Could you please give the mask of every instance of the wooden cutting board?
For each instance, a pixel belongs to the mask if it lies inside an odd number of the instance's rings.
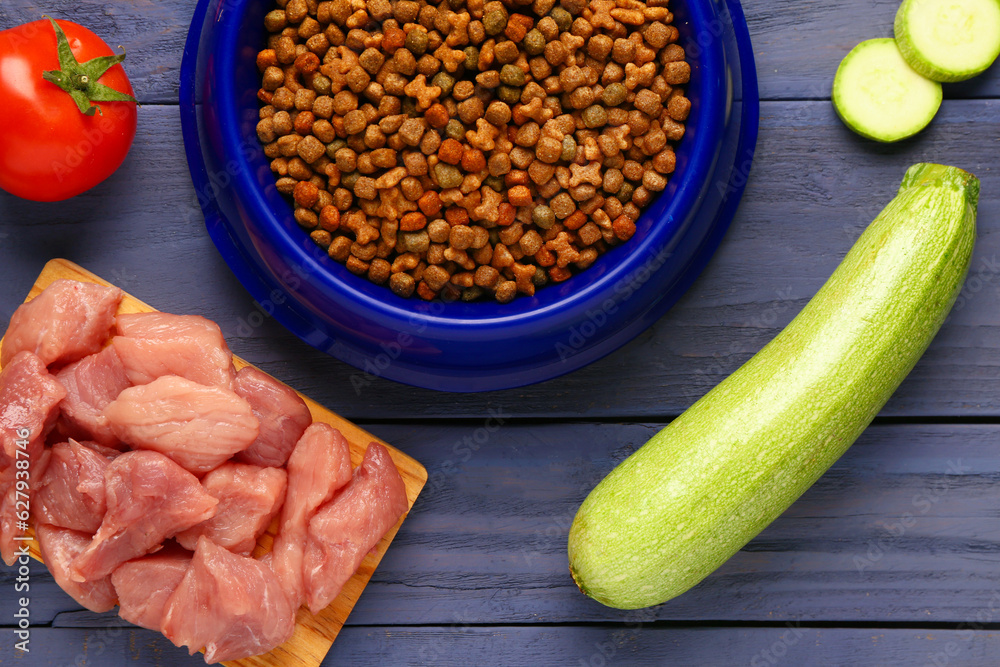
[[[323,660],[406,516],[405,514],[367,556],[354,576],[349,580],[336,600],[319,615],[314,616],[304,606],[299,610],[294,634],[290,640],[267,654],[236,661],[221,663],[233,667],[317,667]],[[305,396],[302,396],[312,413],[314,420],[325,422],[340,430],[351,445],[352,467],[360,465],[369,442],[379,442],[387,448],[405,483],[410,510],[427,480],[427,471],[418,462],[347,420]],[[108,285],[112,284],[69,261],[62,259],[55,259],[47,263],[30,291],[26,301],[33,298],[54,281],[62,278]],[[126,293],[118,313],[152,312],[154,308]],[[260,541],[253,555],[258,557],[270,550],[277,523],[277,519]],[[36,541],[31,541],[30,546],[32,556],[42,562]],[[250,364],[234,356],[235,367],[241,368]]]

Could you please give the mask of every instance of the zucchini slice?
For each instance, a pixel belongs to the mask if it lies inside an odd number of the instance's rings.
[[[893,39],[883,38],[864,41],[853,49],[842,61],[835,76],[832,97],[837,112],[847,126],[862,136],[881,142],[895,142],[916,134],[928,125],[939,109],[942,99],[942,89],[940,83],[928,79],[917,72],[907,64]]]
[[[905,0],[898,10],[895,21],[895,34],[899,49],[910,66],[925,77],[942,82],[957,82],[976,76],[988,68],[1000,54],[1000,0]]]

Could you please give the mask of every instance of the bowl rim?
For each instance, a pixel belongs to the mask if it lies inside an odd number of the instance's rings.
[[[538,290],[535,297],[520,296],[510,304],[424,302],[418,299],[401,299],[385,286],[374,285],[328,257],[306,234],[300,232],[298,242],[288,231],[288,219],[282,220],[254,178],[255,168],[241,151],[223,156],[238,161],[236,173],[237,188],[260,216],[244,221],[255,252],[262,256],[263,269],[303,307],[323,317],[309,299],[283,281],[264,257],[279,254],[317,280],[327,299],[388,331],[405,331],[409,327],[432,329],[437,342],[486,342],[500,334],[512,338],[559,326],[559,321],[578,322],[608,298],[608,294],[678,237],[704,197],[719,156],[720,138],[705,130],[711,122],[720,123],[730,112],[732,82],[723,80],[726,69],[721,44],[712,49],[705,48],[693,67],[692,82],[698,78],[703,99],[688,124],[688,133],[678,150],[679,158],[685,140],[691,156],[679,186],[647,207],[637,225],[646,232],[602,255],[591,267],[563,283]],[[741,143],[752,153],[756,138],[756,77],[739,1],[727,0],[738,44],[743,94],[743,115],[750,118]],[[218,98],[224,145],[239,146],[247,140],[241,133],[240,101],[235,76],[222,77],[211,93]],[[227,0],[223,34],[212,53],[212,65],[218,72],[233,72],[239,49],[219,47],[234,36],[250,3]],[[193,86],[202,28],[211,0],[201,0],[195,15],[182,69],[187,72],[187,82]],[[287,312],[278,318],[309,343],[356,365],[343,341],[328,342],[303,330],[302,323],[290,324]],[[595,354],[578,355],[577,362],[518,384],[547,379],[575,369],[618,348],[624,340]],[[182,84],[182,105],[185,109],[185,138],[190,139],[193,121],[186,109],[195,104],[195,91]],[[205,159],[188,140],[193,177],[198,184],[194,162]],[[460,364],[430,370],[429,375],[460,372],[466,367]],[[642,318],[652,305],[632,306],[628,320]],[[406,377],[420,368],[405,369],[396,380],[427,386]],[[548,363],[544,359],[527,370],[538,376],[537,367]],[[495,388],[517,386],[509,382],[494,382]],[[232,253],[222,252],[231,266],[235,263]],[[234,270],[246,285],[246,270]],[[250,290],[259,296],[259,276]],[[498,375],[511,375],[510,370],[500,365]],[[684,203],[689,210],[680,215],[678,210]],[[737,187],[734,199],[738,200],[743,188]],[[723,234],[717,232],[712,251]],[[703,148],[714,139],[712,151]],[[695,0],[687,5],[701,7]],[[217,246],[221,240],[213,233]]]

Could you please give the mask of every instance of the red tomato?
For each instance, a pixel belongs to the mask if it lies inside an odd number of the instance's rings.
[[[49,20],[40,20],[0,32],[0,98],[4,103],[0,125],[0,188],[20,197],[37,201],[60,201],[84,192],[103,181],[121,165],[134,139],[137,123],[136,104],[132,102],[95,102],[101,109],[91,117],[82,113],[72,97],[58,86],[43,79],[43,72],[60,69],[56,34]],[[73,22],[58,20],[76,60],[83,64],[95,57],[115,55],[110,47],[93,32]],[[114,64],[97,81],[121,93],[134,94],[122,65]]]

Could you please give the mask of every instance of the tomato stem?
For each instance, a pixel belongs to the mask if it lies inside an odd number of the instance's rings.
[[[125,53],[109,56],[97,57],[83,63],[78,61],[72,51],[67,38],[60,26],[50,17],[46,16],[52,25],[57,39],[57,47],[60,69],[43,72],[43,78],[56,85],[69,94],[77,105],[81,113],[91,116],[98,112],[104,112],[96,102],[138,102],[134,97],[116,90],[99,82],[100,77],[109,69],[125,60]]]

